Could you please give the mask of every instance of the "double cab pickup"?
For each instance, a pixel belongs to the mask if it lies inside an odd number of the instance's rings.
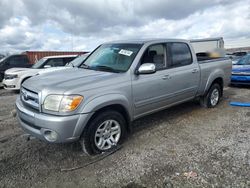
[[[144,116],[193,99],[198,99],[203,107],[213,108],[218,104],[223,94],[223,87],[229,85],[232,67],[232,62],[226,58],[207,58],[202,57],[202,61],[197,57],[189,41],[174,39],[156,39],[154,40],[120,41],[105,43],[98,47],[77,67],[35,76],[25,81],[22,85],[20,92],[20,97],[17,98],[16,103],[18,121],[25,132],[41,140],[52,143],[60,143],[80,141],[83,150],[88,154],[94,155],[111,149],[120,144],[131,129],[133,121]]]

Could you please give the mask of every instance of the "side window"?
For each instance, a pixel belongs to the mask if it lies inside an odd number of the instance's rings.
[[[164,45],[160,44],[156,44],[158,45],[153,45],[149,47],[148,48],[144,53],[143,56],[141,60],[141,64],[146,63],[154,63],[156,67],[156,70],[162,69],[166,67],[164,51]]]
[[[75,59],[75,57],[68,57],[63,59],[64,64],[63,67],[65,65],[71,61]]]
[[[47,65],[48,67],[48,65],[52,67],[63,66],[64,66],[63,58],[52,58],[54,59],[49,59],[43,66],[43,67]]]
[[[192,57],[191,52],[187,44],[183,43],[168,43],[168,47],[170,58],[170,63],[169,67],[175,67],[188,65],[192,63]]]
[[[26,57],[24,56],[14,56],[10,58],[9,61],[9,65],[14,66],[23,66],[28,64],[28,61]]]

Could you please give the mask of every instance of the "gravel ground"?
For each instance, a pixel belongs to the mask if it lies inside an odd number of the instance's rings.
[[[80,150],[78,144],[65,144],[59,145],[47,144],[35,139],[27,141],[25,134],[19,127],[16,119],[11,116],[11,112],[14,108],[16,93],[0,90],[0,187],[116,187],[200,187],[250,187],[250,108],[234,107],[229,106],[229,101],[250,101],[250,88],[226,88],[224,97],[218,107],[213,109],[205,109],[194,103],[189,102],[143,118],[134,122],[134,129],[120,150],[105,158],[103,156],[87,157]],[[72,171],[61,171],[69,168],[82,167]]]

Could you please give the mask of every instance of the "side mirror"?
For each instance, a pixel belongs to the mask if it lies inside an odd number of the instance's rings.
[[[139,74],[151,74],[156,72],[156,69],[155,64],[151,63],[146,63],[142,64],[139,68],[137,72]]]
[[[51,65],[45,65],[44,68],[51,68]]]

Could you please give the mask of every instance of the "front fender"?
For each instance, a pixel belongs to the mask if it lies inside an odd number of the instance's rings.
[[[25,75],[21,75],[17,83],[16,82],[16,87],[20,88],[22,83],[24,80],[33,76],[35,75],[29,74],[23,74]]]
[[[120,105],[124,107],[128,114],[130,119],[132,119],[132,109],[128,99],[124,95],[115,93],[111,94],[107,94],[100,96],[94,98],[89,101],[84,105],[83,106],[80,111],[82,112],[80,113],[89,113],[97,111],[105,107],[112,105]]]

